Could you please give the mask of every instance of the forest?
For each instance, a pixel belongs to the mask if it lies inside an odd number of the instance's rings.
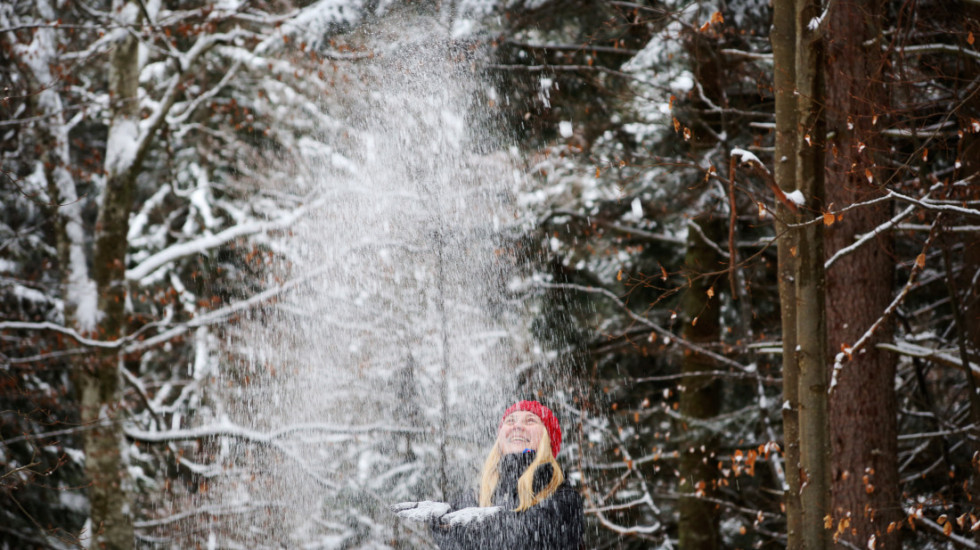
[[[446,500],[472,486],[505,408],[530,396],[555,411],[565,435],[557,460],[584,503],[586,549],[980,549],[980,167],[980,0],[4,0],[0,11],[0,549],[277,548],[357,549],[436,548],[427,526],[396,518],[390,506],[401,501]]]

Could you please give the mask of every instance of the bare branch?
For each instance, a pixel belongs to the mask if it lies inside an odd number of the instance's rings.
[[[675,236],[661,233],[656,233],[635,227],[631,227],[614,222],[607,221],[569,210],[557,209],[549,212],[537,221],[537,225],[541,226],[547,223],[554,217],[567,216],[596,223],[598,225],[612,229],[648,240],[656,242],[661,242],[673,244],[683,244],[684,240]]]
[[[533,286],[537,286],[542,288],[570,290],[602,295],[611,300],[627,314],[633,320],[651,329],[654,333],[695,353],[700,354],[719,363],[742,371],[751,373],[752,371],[745,366],[724,356],[711,351],[701,346],[688,341],[674,334],[666,329],[644,317],[635,313],[616,295],[605,288],[566,283],[561,284],[553,283],[534,283]]]
[[[521,48],[557,51],[588,52],[599,53],[611,53],[631,56],[636,55],[640,51],[630,49],[605,46],[598,46],[586,44],[581,45],[545,44],[533,44],[524,42],[512,41],[507,41],[505,44]]]
[[[32,468],[41,464],[38,462],[33,462],[23,466],[17,467],[7,472],[0,475],[0,480],[1,480],[7,477],[15,474],[22,471],[28,471]]]
[[[529,65],[509,64],[511,65],[497,64],[488,64],[486,68],[494,70],[521,71],[534,73],[551,71],[556,72],[601,72],[614,75],[634,80],[635,76],[624,72],[599,65],[574,65],[552,64]]]

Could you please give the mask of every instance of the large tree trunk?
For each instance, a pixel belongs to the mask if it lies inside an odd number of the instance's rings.
[[[957,349],[962,362],[967,363],[968,346],[972,347],[973,357],[980,346],[980,253],[980,242],[975,233],[967,232],[952,234],[946,232],[940,242],[943,247],[944,263],[952,263],[952,254],[961,260],[961,267],[957,277],[951,265],[945,268],[948,279],[947,284],[956,326]],[[958,156],[962,164],[952,177],[954,182],[977,176],[980,172],[980,134],[965,131],[958,145]],[[973,424],[973,454],[980,452],[976,437],[980,434],[980,397],[977,393],[978,382],[971,372],[965,371],[966,386],[970,394],[970,417]],[[970,128],[975,120],[980,119],[980,95],[967,92],[971,85],[963,84],[967,95],[956,111],[960,128]],[[964,512],[973,512],[974,503],[980,502],[980,463],[973,462],[970,474],[970,484],[964,487]],[[965,203],[980,200],[980,186],[974,184],[956,189],[947,189],[947,198],[954,198]],[[977,21],[980,16],[980,6],[962,1],[965,20]],[[977,70],[970,65],[964,65],[964,74],[959,76],[959,81],[966,83],[976,78]],[[965,225],[975,224],[976,220],[958,216],[951,216],[945,220],[949,227],[961,222]],[[980,543],[980,530],[973,532],[973,541]]]
[[[719,379],[694,374],[711,370],[714,362],[710,359],[687,351],[682,362],[683,379],[679,402],[680,412],[685,419],[682,429],[685,436],[680,464],[679,547],[683,550],[712,550],[721,547],[721,538],[718,528],[718,506],[705,498],[713,496],[713,481],[717,479],[716,461],[709,459],[716,447],[716,442],[710,430],[697,421],[713,418],[720,412],[722,386]],[[706,277],[696,278],[699,273],[717,271],[722,262],[715,249],[694,231],[689,231],[685,264],[692,277],[690,286],[682,301],[685,323],[683,335],[686,340],[707,345],[720,339],[720,298],[713,293],[711,280]],[[702,227],[706,236],[716,242],[721,240],[721,227],[718,220],[711,220],[709,216],[701,216],[694,221]]]
[[[830,489],[828,403],[828,376],[826,352],[825,284],[822,230],[821,225],[810,223],[797,229],[798,260],[796,272],[796,331],[797,343],[800,446],[801,506],[801,535],[807,550],[829,548],[831,539],[824,525],[824,517],[829,513]],[[818,214],[824,207],[824,144],[822,51],[819,30],[811,27],[811,22],[820,16],[820,3],[816,0],[797,0],[795,21],[796,39],[796,76],[798,96],[797,184],[805,199],[805,211]]]
[[[782,337],[783,419],[783,442],[786,467],[786,486],[784,499],[787,527],[787,550],[798,550],[802,549],[800,494],[799,400],[798,395],[799,372],[796,357],[796,303],[795,276],[798,248],[796,233],[787,226],[800,221],[799,216],[779,202],[776,209],[777,225],[778,275]],[[777,185],[785,194],[797,190],[796,179],[797,156],[796,151],[798,116],[796,94],[794,0],[775,0],[773,7],[773,23],[771,37],[774,59],[774,85],[776,128],[773,172]]]
[[[838,374],[830,399],[831,445],[833,461],[832,513],[839,538],[861,548],[869,548],[869,539],[875,538],[874,548],[899,548],[898,532],[887,533],[887,524],[900,518],[897,455],[897,401],[893,390],[896,360],[893,354],[877,349],[875,343],[892,339],[892,329],[885,323],[859,354],[855,354]],[[827,16],[827,68],[826,113],[828,132],[832,137],[826,158],[826,200],[838,208],[881,196],[883,178],[873,159],[879,148],[874,118],[885,112],[882,79],[882,60],[877,41],[881,16],[881,0],[838,0]],[[828,352],[832,358],[844,345],[853,345],[884,312],[892,298],[894,270],[889,232],[834,262],[827,272],[827,312]],[[881,203],[850,211],[825,230],[826,248],[828,256],[853,243],[858,235],[870,232],[890,218],[890,203]],[[842,520],[849,528],[839,530]]]
[[[973,278],[980,263],[980,239],[969,233],[964,233],[962,240],[964,248],[963,259],[965,267],[957,284],[965,293],[963,297],[964,319],[965,325],[962,329],[966,336],[967,341],[980,345],[980,287]],[[961,161],[961,168],[954,173],[953,181],[977,176],[980,172],[980,134],[973,132],[965,132],[959,143],[958,157]],[[956,111],[959,128],[970,128],[975,120],[980,120],[980,95],[970,92]],[[959,2],[963,9],[963,21],[980,21],[980,4],[967,1]],[[964,74],[957,78],[968,91],[969,83],[978,76],[978,70],[972,64],[964,64]],[[980,187],[974,183],[956,198],[963,200],[980,200]],[[950,22],[952,26],[960,23],[958,20]]]
[[[124,334],[126,293],[125,268],[128,226],[132,193],[138,162],[135,145],[138,135],[138,40],[130,34],[124,34],[117,42],[110,56],[109,87],[113,103],[106,157],[106,185],[97,220],[93,269],[99,297],[100,335],[104,340],[116,340]],[[121,549],[132,548],[134,543],[132,515],[123,450],[122,416],[124,411],[120,389],[120,359],[116,353],[110,352],[92,360],[81,377],[81,414],[83,423],[93,427],[85,435],[86,472],[90,485],[92,548]],[[131,23],[138,21],[138,7],[134,2],[113,2],[113,13]]]

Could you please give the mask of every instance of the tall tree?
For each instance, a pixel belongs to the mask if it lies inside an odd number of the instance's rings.
[[[794,209],[779,201],[776,214],[777,224],[778,276],[782,345],[782,409],[784,453],[786,464],[786,486],[784,490],[786,517],[787,549],[798,550],[802,549],[800,490],[799,391],[799,374],[796,350],[797,341],[796,312],[797,307],[795,277],[798,252],[797,233],[791,226],[803,220]],[[773,6],[773,24],[770,37],[773,51],[773,83],[775,124],[773,176],[776,184],[783,193],[788,194],[797,191],[796,177],[798,128],[796,77],[795,0],[775,0]]]
[[[710,421],[722,410],[722,381],[706,373],[711,371],[713,361],[695,351],[684,352],[680,370],[683,375],[679,389],[681,447],[679,491],[681,495],[679,506],[678,543],[682,550],[709,550],[723,547],[719,527],[718,505],[714,502],[718,492],[718,472],[714,458],[717,454],[718,437],[709,426]],[[691,281],[681,303],[684,322],[683,337],[692,343],[708,345],[720,339],[720,324],[721,296],[716,294],[715,282],[719,279],[711,274],[718,271],[723,262],[713,243],[721,241],[722,224],[709,213],[691,220],[703,230],[689,232],[685,266]]]
[[[796,354],[799,372],[798,388],[799,412],[801,534],[806,550],[828,548],[830,538],[823,521],[829,510],[830,472],[826,344],[825,287],[822,227],[811,214],[808,220],[795,228],[799,257],[794,275],[796,283]],[[804,208],[812,214],[818,213],[825,207],[824,192],[824,122],[823,118],[824,84],[823,54],[819,27],[811,23],[819,19],[822,4],[817,0],[797,0],[795,14],[796,91],[798,96],[796,146],[797,150],[796,173],[797,185],[805,200]]]
[[[106,182],[98,212],[93,257],[93,277],[97,285],[100,317],[97,334],[106,341],[116,341],[125,334],[127,289],[125,273],[129,223],[135,180],[140,171],[149,141],[139,142],[139,39],[133,34],[123,29],[115,34],[115,46],[110,53],[108,71],[108,93],[111,100],[105,168]],[[89,482],[91,544],[93,548],[124,549],[133,546],[133,523],[131,487],[122,455],[124,448],[122,426],[125,410],[120,394],[122,359],[115,348],[93,357],[80,372],[80,415],[82,423],[93,428],[84,434],[85,469]],[[110,9],[124,29],[138,27],[143,16],[136,1],[114,0]]]
[[[828,218],[825,233],[826,256],[833,259],[827,268],[827,355],[832,358],[876,326],[875,333],[858,356],[833,381],[830,396],[830,416],[833,469],[832,514],[837,528],[835,537],[860,547],[898,549],[898,531],[887,529],[900,515],[897,452],[897,404],[894,392],[896,355],[876,347],[877,343],[892,340],[891,322],[877,323],[891,301],[894,266],[891,233],[884,232],[850,253],[841,250],[854,244],[859,236],[874,232],[891,217],[891,203],[879,200]],[[883,197],[889,174],[885,165],[877,161],[882,148],[877,120],[889,110],[885,99],[884,60],[879,44],[882,28],[882,2],[875,0],[840,0],[828,10],[824,24],[826,48],[826,121],[828,137],[826,160],[826,199],[829,208],[838,209]]]

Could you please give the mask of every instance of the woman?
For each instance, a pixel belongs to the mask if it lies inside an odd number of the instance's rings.
[[[561,446],[562,433],[555,415],[546,407],[535,401],[521,401],[506,409],[499,427],[496,441],[484,464],[477,493],[467,495],[450,505],[452,512],[433,519],[433,534],[441,550],[578,550],[582,544],[583,510],[581,497],[567,482],[555,458]]]

